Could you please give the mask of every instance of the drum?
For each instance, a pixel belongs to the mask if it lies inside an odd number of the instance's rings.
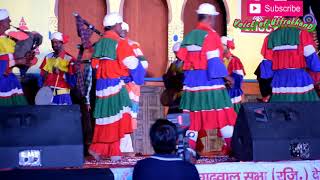
[[[53,92],[51,88],[47,86],[43,86],[45,87],[40,88],[36,95],[35,100],[35,104],[38,105],[50,105],[52,104],[53,96]]]

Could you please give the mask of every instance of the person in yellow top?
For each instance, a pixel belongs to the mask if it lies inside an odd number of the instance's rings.
[[[21,85],[16,76],[11,72],[11,68],[16,64],[14,57],[15,46],[15,42],[5,35],[5,32],[10,28],[10,24],[11,20],[10,20],[8,11],[5,9],[0,9],[0,106],[26,105],[27,103],[26,99],[25,99]]]
[[[39,86],[49,86],[53,91],[54,96],[52,100],[52,104],[59,105],[68,105],[72,104],[70,93],[70,88],[75,86],[76,82],[75,72],[73,64],[74,64],[75,60],[71,55],[64,50],[64,44],[67,43],[67,37],[60,32],[56,32],[51,35],[51,41],[53,52],[47,55],[40,66],[41,72],[40,74],[44,82],[39,82]]]

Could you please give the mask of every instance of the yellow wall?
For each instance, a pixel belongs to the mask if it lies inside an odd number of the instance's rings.
[[[232,52],[237,56],[238,56],[244,65],[247,74],[244,79],[255,79],[256,77],[254,74],[254,72],[259,63],[262,59],[262,57],[260,54],[261,49],[262,45],[264,39],[267,34],[263,33],[242,33],[239,29],[235,29],[233,26],[233,21],[236,19],[241,19],[241,0],[227,0],[228,5],[230,14],[230,22],[228,25],[228,35],[234,38],[235,44],[236,49]]]
[[[54,6],[55,0],[0,0],[0,8],[5,8],[9,11],[10,17],[12,21],[11,24],[15,26],[19,26],[19,22],[23,16],[29,30],[39,32],[43,37],[43,43],[40,47],[40,54],[37,58],[42,59],[44,55],[48,54],[51,49],[51,45],[49,39],[49,31],[55,31],[57,28],[57,20],[54,14]],[[37,72],[38,68],[34,67],[29,70],[32,72]],[[35,66],[39,66],[40,62]],[[15,30],[14,28],[10,30]]]

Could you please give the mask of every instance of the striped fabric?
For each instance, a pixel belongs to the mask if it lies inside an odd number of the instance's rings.
[[[139,110],[139,106],[140,92],[140,86],[135,84],[136,83],[130,82],[126,84],[126,88],[129,94],[129,97],[132,103],[131,116],[135,119],[137,119],[138,114]]]
[[[228,87],[228,93],[231,99],[231,101],[236,112],[238,113],[240,109],[242,98],[243,93],[242,88],[241,90],[243,80],[245,73],[244,68],[239,58],[231,54],[229,58],[224,58],[224,64],[225,64],[228,71],[229,76],[233,77],[234,83],[232,87]]]
[[[236,114],[232,106],[232,104],[225,85],[224,79],[228,74],[227,69],[221,61],[223,50],[220,38],[214,30],[207,24],[203,23],[199,23],[196,29],[192,31],[186,36],[182,42],[181,47],[177,54],[179,58],[184,62],[184,84],[180,107],[185,112],[189,112],[191,121],[190,130],[198,131],[201,130],[208,130],[220,128],[229,125],[233,126],[235,124]]]
[[[96,120],[96,124],[94,134],[93,143],[89,150],[101,156],[111,157],[109,156],[121,156],[120,143],[121,139],[133,132],[133,116],[132,112],[133,104],[130,98],[130,94],[126,87],[128,83],[133,82],[138,84],[143,82],[145,71],[138,58],[135,57],[134,51],[127,41],[121,38],[114,31],[106,31],[104,36],[95,46],[94,58],[91,62],[92,68],[96,69],[96,76],[97,80],[96,85],[96,103],[94,111],[94,116]]]
[[[9,75],[1,75],[0,78],[0,106],[6,106],[23,105],[27,105],[27,102],[23,94],[22,88],[20,84],[20,83],[15,75],[11,73],[7,74]]]
[[[274,102],[281,101],[318,101],[319,99],[315,92],[312,77],[304,70],[307,68],[315,72],[320,72],[320,62],[319,58],[316,54],[312,37],[308,32],[299,30],[295,28],[283,28],[273,32],[268,36],[266,38],[261,52],[265,59],[262,61],[261,72],[262,79],[263,78],[273,77],[272,84],[272,92],[273,94],[270,101]]]
[[[9,67],[10,67],[14,64],[13,55],[15,47],[15,42],[5,36],[0,36],[0,106],[9,106],[20,105],[24,105],[28,104],[23,94],[22,88],[20,83],[15,75],[10,71]]]
[[[129,94],[129,97],[132,103],[131,115],[133,119],[134,128],[136,128],[138,114],[139,112],[139,108],[140,90],[140,85],[144,84],[142,83],[139,85],[134,82],[130,82],[126,84],[126,88]],[[142,51],[139,43],[132,40],[128,39],[128,42],[131,47],[133,50],[135,56],[138,61],[137,63],[140,63],[142,67],[146,70],[149,67],[148,62]],[[142,75],[144,77],[145,75],[146,74]],[[131,61],[127,60],[130,62],[133,62]]]
[[[224,127],[224,126],[229,125],[233,125],[235,122],[236,115],[232,107],[232,104],[226,88],[225,87],[223,78],[219,78],[208,80],[207,71],[203,70],[198,70],[196,71],[186,71],[182,98],[181,99],[180,108],[184,110],[184,112],[189,112],[191,117],[191,130],[199,131],[201,129],[206,129],[206,130]]]

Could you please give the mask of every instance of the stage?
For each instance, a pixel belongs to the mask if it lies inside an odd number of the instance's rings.
[[[320,180],[320,160],[296,161],[263,162],[236,162],[232,159],[226,156],[217,156],[213,157],[203,157],[198,160],[196,166],[200,175],[200,180],[265,180],[269,179],[276,180]],[[124,157],[121,162],[112,162],[108,160],[103,160],[98,162],[91,158],[86,158],[84,165],[80,168],[49,169],[19,170],[9,170],[9,169],[0,171],[0,179],[59,179],[59,180],[66,179],[105,179],[128,180],[132,179],[133,168],[135,163],[139,160],[147,157],[144,156],[140,156],[136,157]]]

